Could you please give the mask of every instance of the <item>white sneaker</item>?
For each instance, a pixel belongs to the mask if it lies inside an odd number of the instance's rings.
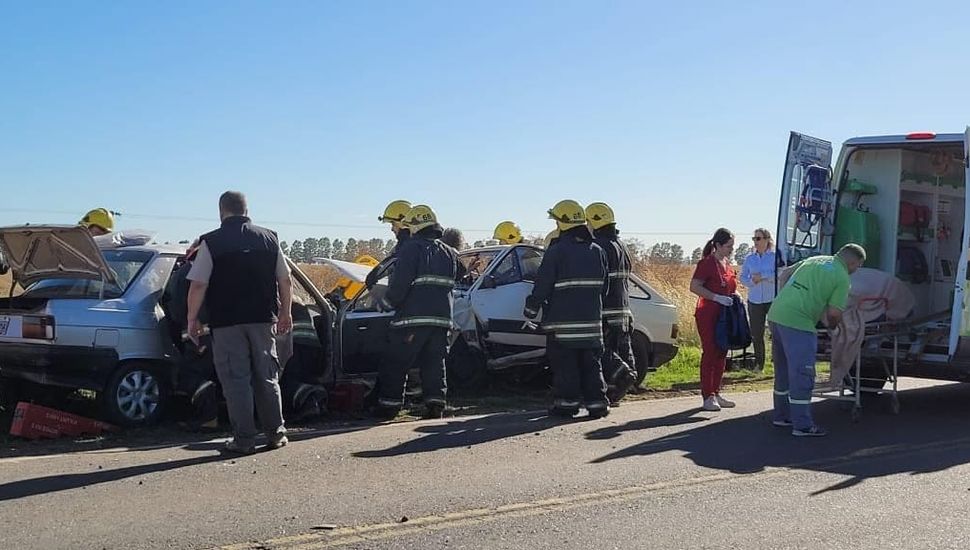
[[[703,409],[707,411],[720,411],[721,407],[718,403],[714,396],[711,396],[704,400],[703,405]]]
[[[734,408],[736,405],[736,403],[724,398],[719,394],[715,394],[715,399],[720,408]]]

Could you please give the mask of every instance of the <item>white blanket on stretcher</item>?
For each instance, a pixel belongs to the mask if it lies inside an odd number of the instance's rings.
[[[865,325],[880,318],[884,315],[887,320],[899,320],[908,316],[915,304],[915,297],[905,283],[890,274],[875,269],[861,268],[851,275],[851,285],[848,303],[841,322],[830,334],[832,348],[831,359],[831,371],[828,387],[838,388],[850,370],[864,342]]]

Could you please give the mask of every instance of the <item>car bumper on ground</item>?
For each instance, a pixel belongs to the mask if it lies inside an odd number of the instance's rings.
[[[0,377],[10,379],[18,379],[40,384],[99,391],[104,387],[111,373],[119,361],[116,351],[112,349],[74,346],[49,346],[32,344],[4,343],[0,349]]]

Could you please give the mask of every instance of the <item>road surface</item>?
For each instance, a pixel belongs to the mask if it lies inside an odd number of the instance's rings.
[[[570,548],[959,548],[970,543],[967,515],[970,504],[970,386],[913,384],[901,395],[902,415],[891,415],[887,398],[872,398],[857,425],[836,402],[816,405],[818,421],[831,430],[828,438],[805,440],[769,425],[770,393],[737,394],[738,408],[717,413],[701,412],[699,397],[626,403],[605,420],[561,423],[540,413],[506,414],[383,425],[351,423],[298,433],[286,449],[230,460],[216,454],[221,441],[195,441],[136,448],[45,454],[43,446],[28,445],[0,461],[0,511],[3,548],[275,548],[286,549],[351,548],[557,549]]]

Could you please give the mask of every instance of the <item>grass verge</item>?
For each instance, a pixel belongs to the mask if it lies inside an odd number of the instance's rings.
[[[700,390],[700,366],[701,352],[700,348],[693,346],[685,346],[680,348],[677,355],[671,361],[654,372],[649,374],[643,387],[651,392],[672,392],[696,390]],[[767,355],[765,368],[763,372],[742,369],[729,371],[724,374],[724,385],[735,391],[751,391],[767,389],[771,387],[774,375],[774,368],[771,358],[770,341],[766,351]],[[816,368],[818,376],[823,376],[829,372],[829,363],[819,362]]]

